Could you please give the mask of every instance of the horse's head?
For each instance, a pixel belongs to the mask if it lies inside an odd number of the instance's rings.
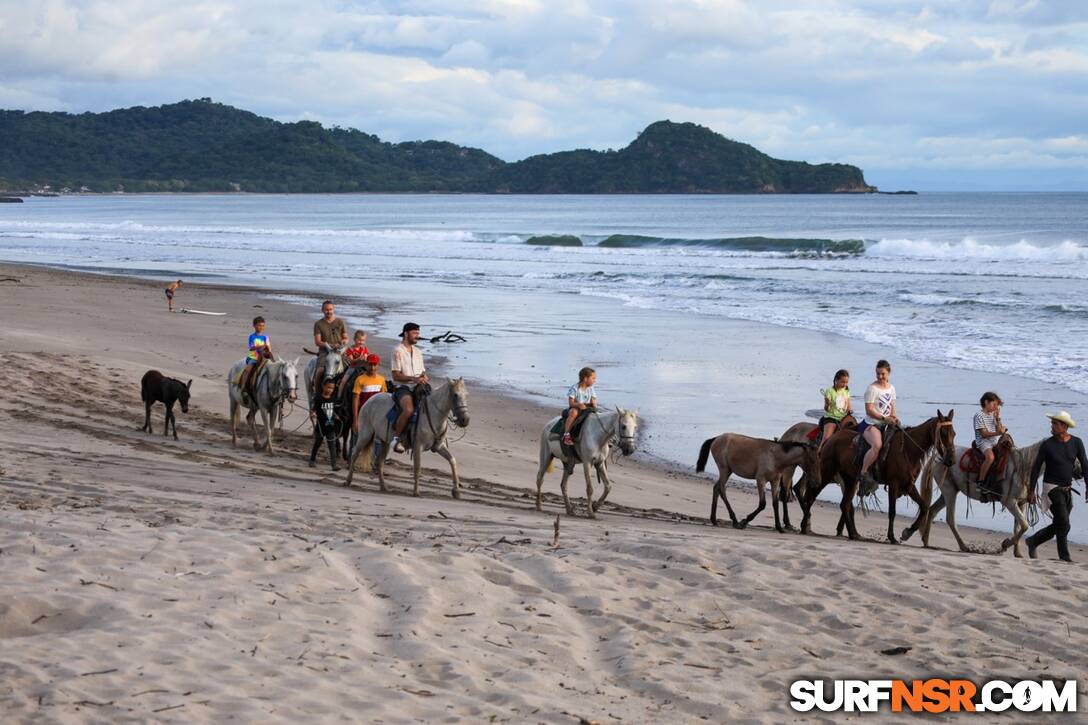
[[[325,377],[334,377],[342,373],[345,369],[342,351],[337,349],[327,348],[321,354]]]
[[[636,446],[638,411],[629,411],[618,407],[615,435],[617,439],[620,451],[626,456],[634,453]]]
[[[191,389],[192,381],[191,379],[183,386],[179,387],[178,392],[178,402],[183,413],[188,413],[188,406],[191,395]]]
[[[938,408],[936,419],[936,430],[934,441],[937,452],[942,458],[943,464],[947,467],[952,467],[955,462],[955,433],[953,425],[954,410],[950,410],[946,417]]]
[[[449,381],[449,387],[452,409],[452,414],[457,425],[461,427],[467,427],[470,420],[467,404],[467,389],[465,385],[463,377]]]
[[[299,358],[297,357],[292,361],[284,360],[278,378],[279,396],[286,395],[287,399],[293,402],[297,399],[298,375],[298,364]],[[276,396],[276,390],[272,393]]]

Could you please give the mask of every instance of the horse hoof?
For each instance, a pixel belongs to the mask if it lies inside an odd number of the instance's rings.
[[[776,527],[776,532],[780,534],[781,534],[785,533],[785,529],[782,527]]]
[[[461,498],[461,494],[458,488],[455,488],[451,490],[452,498],[456,499],[460,499]]]
[[[736,522],[736,521],[732,523],[734,529],[736,529],[741,530],[745,528],[747,524],[744,522]]]
[[[892,545],[900,545],[900,541],[899,541],[893,537],[889,537],[888,543]]]
[[[796,532],[797,530],[796,528],[791,525],[786,525],[784,528],[785,531],[790,532]]]
[[[910,528],[905,528],[901,533],[901,538],[904,542],[910,539],[913,533],[913,532]]]

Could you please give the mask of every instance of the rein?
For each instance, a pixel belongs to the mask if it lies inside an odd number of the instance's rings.
[[[940,436],[939,429],[943,427],[951,427],[953,424],[951,420],[940,421],[935,424],[934,441],[929,447],[924,448],[910,437],[910,432],[916,428],[905,429],[899,426],[898,429],[908,441],[909,441],[922,453],[923,458],[930,448],[936,447],[938,453],[943,455],[946,452],[944,444]]]

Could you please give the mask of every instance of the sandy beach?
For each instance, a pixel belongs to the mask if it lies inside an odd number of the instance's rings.
[[[956,676],[971,679],[1080,678],[1088,665],[1088,629],[1078,611],[1088,598],[1086,569],[1054,561],[1053,543],[1041,548],[1039,561],[957,552],[945,525],[934,525],[932,549],[882,544],[886,515],[859,518],[862,543],[833,537],[838,508],[822,504],[814,517],[815,537],[775,533],[769,508],[745,531],[709,526],[710,479],[639,454],[612,464],[613,492],[598,521],[563,515],[556,471],[546,481],[544,513],[532,508],[539,427],[555,410],[469,382],[472,422],[452,446],[463,474],[463,499],[451,500],[445,462],[430,454],[424,460],[424,496],[410,497],[410,467],[400,460],[388,467],[392,491],[382,495],[371,477],[357,474],[354,488],[342,488],[344,473],[306,467],[310,431],[301,408],[287,416],[288,435],[274,457],[229,442],[225,374],[241,355],[252,315],[263,314],[279,356],[292,356],[310,341],[315,310],[245,289],[187,285],[177,304],[228,313],[223,318],[168,313],[158,282],[0,264],[0,339],[0,716],[5,722],[166,721],[459,721],[557,722],[838,721],[835,716],[798,716],[789,710],[789,683],[799,678]],[[141,432],[140,376],[150,367],[194,383],[190,413],[177,412],[179,441],[162,437],[162,406],[153,410],[154,435]],[[964,528],[965,537],[980,550],[994,552],[1005,534]],[[735,482],[729,494],[739,512],[754,509],[755,495]],[[372,337],[369,345],[387,359],[393,342]],[[1074,546],[1073,560],[1088,561],[1084,547]]]

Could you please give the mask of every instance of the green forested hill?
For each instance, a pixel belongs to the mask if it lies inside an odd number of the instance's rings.
[[[536,193],[810,193],[870,191],[859,168],[847,165],[780,161],[695,124],[664,121],[652,124],[630,145],[619,151],[580,150],[535,156],[510,164],[481,150],[438,141],[391,143],[354,129],[326,128],[315,122],[282,123],[205,99],[149,108],[137,107],[95,114],[0,111],[0,189],[67,188],[97,191],[230,191],[275,192],[430,191]]]

